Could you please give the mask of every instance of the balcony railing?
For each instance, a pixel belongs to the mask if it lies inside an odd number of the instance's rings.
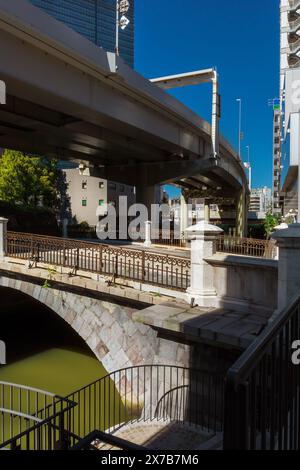
[[[8,232],[7,239],[7,255],[10,257],[43,263],[54,266],[69,268],[74,271],[81,270],[105,276],[110,276],[115,279],[121,278],[183,291],[189,287],[190,277],[190,260],[178,256],[156,253],[139,249],[122,248],[98,243],[90,243],[81,241],[13,232]]]
[[[225,402],[224,449],[300,450],[300,377],[299,366],[293,364],[292,359],[293,350],[292,345],[294,341],[300,339],[300,296],[285,309],[281,313],[230,369],[226,378]]]

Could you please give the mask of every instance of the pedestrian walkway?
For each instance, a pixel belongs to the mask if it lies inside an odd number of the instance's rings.
[[[147,449],[152,450],[200,450],[205,445],[206,447],[210,441],[212,446],[215,446],[218,441],[218,437],[214,434],[205,432],[201,428],[181,423],[172,423],[168,422],[155,422],[137,423],[124,426],[119,431],[115,433],[115,436],[135,444],[143,446]],[[104,451],[113,450],[119,450],[115,446],[98,442],[94,443],[98,450]]]

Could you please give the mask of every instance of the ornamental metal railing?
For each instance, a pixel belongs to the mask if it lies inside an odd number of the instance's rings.
[[[83,438],[96,430],[100,430],[108,435],[116,432],[136,423],[182,423],[213,434],[222,430],[223,411],[224,377],[200,371],[176,366],[156,365],[143,365],[123,369],[112,373],[94,382],[71,394],[67,398],[78,405],[71,411],[71,429],[73,433]]]
[[[68,447],[68,441],[72,441],[69,435],[66,438],[66,430],[69,426],[69,412],[76,405],[69,400],[54,394],[31,387],[4,382],[0,382],[0,450],[45,450],[62,449]],[[73,444],[79,440],[73,438]]]
[[[248,238],[244,238],[229,236],[220,236],[217,241],[217,251],[227,253],[246,256],[257,257],[268,259],[276,259],[277,253],[277,248],[275,243],[271,240],[261,240]]]
[[[300,450],[300,366],[292,361],[293,349],[293,342],[300,340],[300,297],[298,296],[269,326],[229,370],[226,377],[225,400],[224,449],[277,450]]]
[[[108,244],[92,243],[81,241],[13,232],[7,232],[7,256],[20,259],[43,263],[53,266],[58,266],[69,268],[74,271],[86,271],[105,276],[111,276],[115,279],[121,278],[148,284],[158,285],[169,289],[186,290],[190,283],[190,260],[178,256],[156,253],[139,249],[132,249],[125,247],[116,247]]]

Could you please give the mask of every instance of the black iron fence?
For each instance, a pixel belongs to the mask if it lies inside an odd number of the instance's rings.
[[[68,447],[72,443],[76,443],[78,438],[65,432],[69,429],[70,417],[70,411],[76,405],[69,400],[50,393],[26,386],[18,385],[5,382],[0,382],[0,450],[4,449],[11,450],[44,450],[63,449]]]
[[[8,391],[4,393],[6,406],[14,406],[11,410],[6,409],[8,421],[4,421],[4,440],[0,445],[0,449],[23,450],[83,449],[93,447],[93,441],[128,450],[137,449],[136,445],[125,441],[114,433],[125,427],[138,423],[160,423],[168,425],[172,423],[182,423],[213,434],[222,429],[224,381],[222,377],[182,367],[159,365],[145,365],[124,369],[114,372],[74,392],[64,399],[26,387],[5,385]],[[8,432],[11,425],[12,433]],[[21,418],[22,424],[18,428]]]
[[[292,356],[293,352],[292,343],[300,339],[300,296],[294,302],[279,315],[241,357],[229,371],[226,379],[225,402],[224,449],[272,449],[287,450],[300,449],[300,365],[293,365]]]
[[[116,278],[121,278],[183,291],[189,287],[190,281],[190,260],[180,257],[137,249],[123,248],[97,243],[90,243],[81,241],[13,232],[8,232],[7,239],[7,255],[11,257],[39,262],[51,265],[86,271]]]
[[[224,378],[219,376],[181,367],[160,365],[145,365],[124,369],[114,372],[69,395],[68,399],[78,404],[71,412],[71,429],[73,433],[83,438],[95,430],[105,431],[107,433],[112,433],[127,425],[139,422],[179,422],[198,427],[207,432],[222,431],[224,383]]]

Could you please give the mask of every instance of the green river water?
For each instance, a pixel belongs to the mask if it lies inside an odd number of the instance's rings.
[[[5,341],[7,349],[7,365],[0,366],[0,381],[11,382],[41,389],[64,397],[81,388],[107,375],[106,370],[76,333],[61,319],[56,314],[21,294],[0,288],[0,339]],[[123,418],[124,414],[122,404],[117,418],[113,415],[112,403],[106,405],[102,403],[103,409],[99,410],[99,396],[100,390],[92,388],[93,398],[84,413],[82,405],[79,409],[77,418],[76,433],[80,427],[81,438],[93,428],[93,424],[99,428],[106,428],[108,423],[113,424]],[[101,416],[99,420],[90,423],[91,429],[83,416],[87,414]],[[110,381],[105,385],[106,389],[105,394],[109,388],[113,391],[116,403],[120,400],[114,389],[114,385]],[[85,399],[82,393],[80,396],[82,404]]]
[[[106,375],[105,369],[78,335],[60,318],[56,314],[24,296],[6,289],[0,289],[0,339],[5,341],[7,350],[7,365],[0,367],[0,381],[7,381],[39,388],[64,396]]]

